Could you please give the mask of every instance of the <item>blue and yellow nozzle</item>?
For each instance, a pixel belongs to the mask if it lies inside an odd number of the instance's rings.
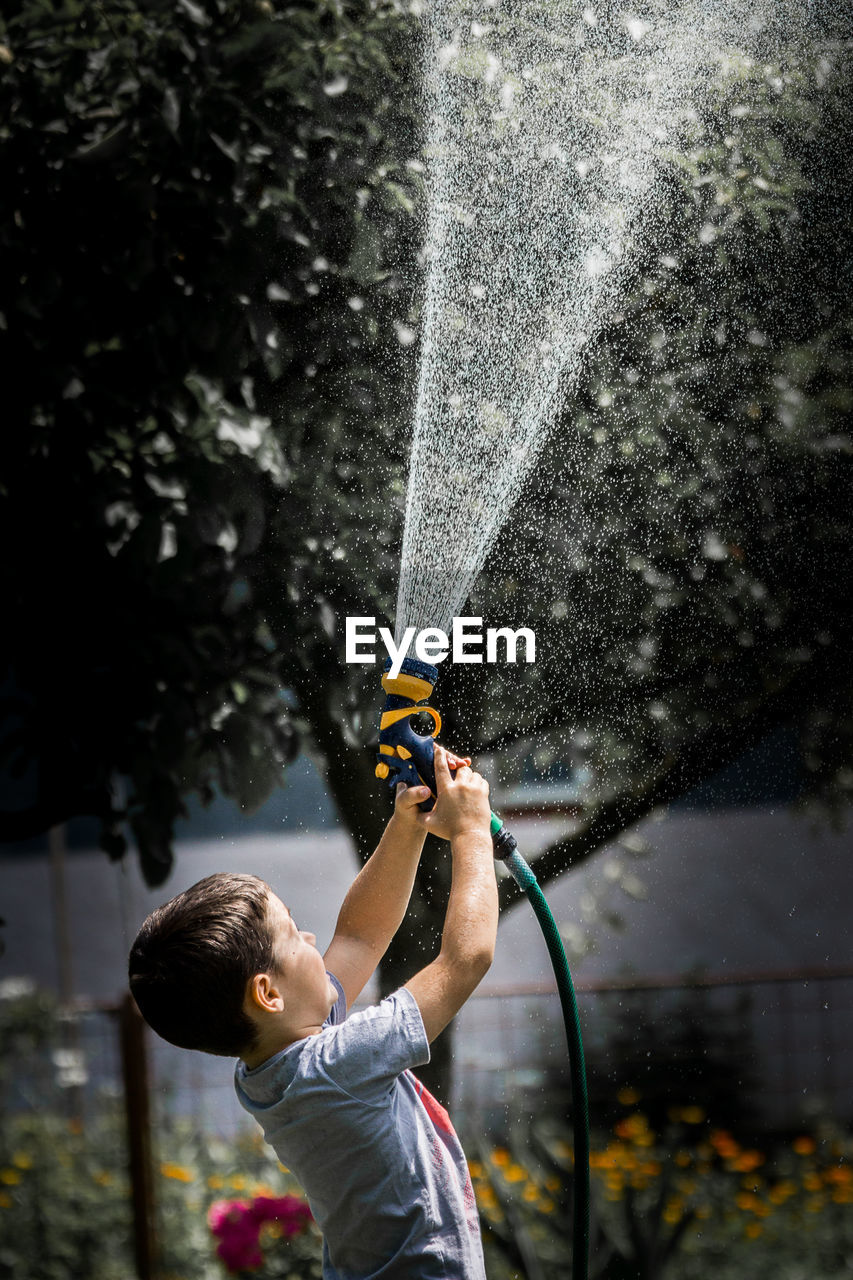
[[[434,741],[441,729],[441,717],[436,709],[423,703],[431,696],[438,677],[438,668],[415,658],[406,657],[397,676],[391,674],[391,659],[386,660],[382,682],[387,697],[380,721],[378,762],[375,771],[377,777],[384,780],[393,788],[401,781],[410,786],[427,785],[433,796],[420,806],[425,811],[431,809],[435,803],[436,783],[434,764]],[[495,857],[506,860],[517,848],[517,843],[498,815],[491,813],[491,829]],[[412,719],[423,714],[429,715],[433,721],[431,734],[418,734],[413,727]]]

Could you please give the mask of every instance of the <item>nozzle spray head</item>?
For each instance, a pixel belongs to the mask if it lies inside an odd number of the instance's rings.
[[[422,703],[431,695],[438,678],[437,667],[407,656],[397,676],[390,676],[391,659],[386,660],[382,682],[387,697],[380,721],[379,755],[375,771],[377,778],[387,780],[392,789],[401,781],[410,786],[427,785],[433,795],[418,806],[426,812],[434,807],[437,788],[434,763],[434,741],[441,728],[441,717],[435,709]],[[496,858],[508,860],[517,848],[516,841],[496,813],[492,813],[490,829]],[[427,735],[417,733],[412,725],[412,718],[427,713],[433,720],[432,732]]]
[[[379,750],[376,777],[388,780],[389,786],[394,787],[401,781],[409,785],[427,785],[435,795],[436,787],[434,764],[434,740],[441,728],[441,717],[435,709],[422,704],[431,694],[438,677],[437,667],[407,656],[398,675],[390,676],[391,660],[386,661],[382,682],[387,697],[380,721]],[[412,726],[412,719],[423,714],[431,716],[433,723],[430,735],[418,734]],[[429,799],[420,806],[424,809],[430,809],[435,801]]]

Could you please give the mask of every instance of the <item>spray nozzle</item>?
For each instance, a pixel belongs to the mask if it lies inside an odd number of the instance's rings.
[[[441,717],[436,709],[422,704],[430,696],[438,677],[437,668],[413,658],[405,658],[397,676],[390,675],[391,660],[386,661],[382,684],[387,696],[380,721],[379,758],[375,771],[377,777],[388,780],[391,787],[402,781],[409,785],[427,785],[435,796],[434,741],[441,728]],[[412,722],[425,715],[432,717],[432,732],[426,735],[417,733]],[[423,810],[431,809],[435,801],[431,798],[420,805]]]
[[[429,698],[438,679],[438,668],[414,658],[405,658],[398,676],[390,675],[391,661],[389,657],[385,665],[382,684],[387,696],[380,722],[379,751],[375,774],[394,788],[401,781],[410,786],[427,785],[433,795],[418,806],[425,811],[433,809],[437,789],[434,762],[434,741],[441,729],[441,718],[437,710],[423,703]],[[490,829],[496,858],[508,859],[517,847],[516,841],[498,816],[492,812]],[[430,734],[418,734],[412,723],[424,714],[430,716],[434,725]]]

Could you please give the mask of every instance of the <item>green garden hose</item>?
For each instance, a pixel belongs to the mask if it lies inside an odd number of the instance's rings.
[[[573,1137],[574,1159],[573,1194],[573,1253],[572,1280],[586,1280],[588,1270],[590,1185],[589,1180],[589,1119],[586,1074],[578,1008],[567,959],[558,928],[544,895],[531,868],[516,849],[502,860],[518,886],[525,892],[542,930],[555,975],[563,1016],[568,1046],[573,1104]]]

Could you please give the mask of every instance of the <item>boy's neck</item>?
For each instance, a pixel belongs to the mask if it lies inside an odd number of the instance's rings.
[[[242,1055],[242,1060],[248,1069],[252,1070],[299,1041],[320,1032],[322,1025],[318,1024],[295,1031],[291,1028],[272,1027],[260,1030],[256,1044],[249,1052]]]

